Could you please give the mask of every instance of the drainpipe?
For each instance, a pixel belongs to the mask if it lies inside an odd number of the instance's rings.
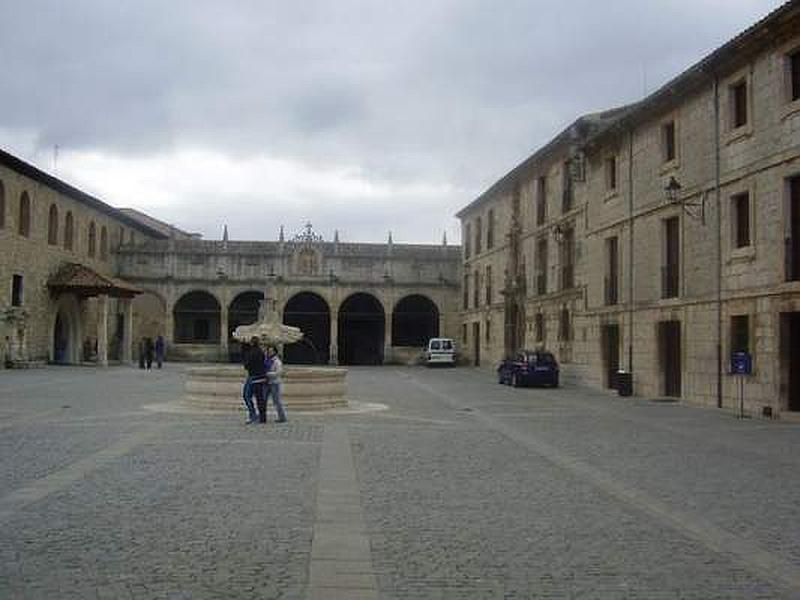
[[[634,271],[633,267],[634,245],[634,207],[633,184],[633,128],[628,130],[628,199],[629,223],[628,298],[628,370],[631,374],[631,382],[632,384],[633,364],[633,334],[634,328],[633,324],[634,314]]]
[[[714,75],[714,119],[715,125],[714,129],[715,135],[715,198],[717,217],[717,229],[716,233],[717,251],[716,277],[717,281],[716,292],[717,316],[717,407],[721,409],[723,405],[722,390],[722,262],[722,247],[721,196],[720,183],[721,179],[720,136],[719,77]]]

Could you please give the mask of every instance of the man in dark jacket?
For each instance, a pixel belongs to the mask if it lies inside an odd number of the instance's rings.
[[[244,365],[249,375],[243,390],[244,401],[248,412],[248,424],[259,422],[266,423],[266,376],[265,357],[257,337],[253,337],[245,354]],[[251,398],[255,392],[258,410],[257,414]]]

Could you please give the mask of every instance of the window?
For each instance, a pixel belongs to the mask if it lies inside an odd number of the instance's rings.
[[[570,317],[568,308],[565,306],[560,310],[559,327],[559,339],[563,341],[569,341],[571,337]]]
[[[465,274],[463,278],[463,309],[466,310],[469,308],[469,301],[468,303],[469,295],[469,275]]]
[[[750,246],[750,211],[749,192],[743,192],[732,197],[733,239],[733,244],[734,248],[740,248]]]
[[[606,158],[605,165],[605,173],[606,191],[615,191],[617,187],[617,160],[616,156],[611,156]]]
[[[614,236],[606,240],[606,271],[604,295],[606,305],[614,305],[618,303],[619,273],[618,237]]]
[[[676,137],[675,120],[664,123],[662,126],[662,145],[664,162],[669,162],[676,159]]]
[[[476,269],[473,274],[473,308],[479,308],[480,284],[479,275],[479,271]]]
[[[662,298],[671,298],[679,296],[679,220],[677,216],[664,220],[664,259],[662,269]]]
[[[573,189],[570,169],[571,167],[569,159],[562,164],[562,213],[565,213],[572,209],[573,197]]]
[[[560,245],[561,263],[561,289],[566,290],[574,287],[574,256],[575,250],[574,231],[572,228],[564,230],[562,240]]]
[[[540,295],[546,294],[547,288],[547,276],[548,264],[547,255],[548,251],[546,238],[543,238],[538,241],[537,247],[536,262],[537,260],[536,277],[536,293]]]
[[[462,323],[462,343],[466,345],[468,341],[468,327],[466,323]]]
[[[464,227],[464,255],[465,259],[469,258],[471,254],[471,223],[466,223]]]
[[[12,278],[12,306],[22,306],[23,300],[23,275],[14,274]]]
[[[494,225],[495,227],[494,209],[489,209],[487,217],[487,227],[486,244],[487,250],[493,248],[494,244]]]
[[[96,254],[96,227],[94,222],[92,221],[89,226],[88,233],[88,257],[94,258]]]
[[[537,313],[534,320],[535,338],[536,342],[541,342],[545,339],[544,316],[542,313]]]
[[[490,265],[486,265],[485,275],[486,297],[486,302],[487,306],[491,304],[493,300],[492,277],[492,269]]]
[[[107,230],[105,226],[101,226],[100,243],[100,260],[106,261],[108,257],[108,239]]]
[[[482,252],[482,221],[481,217],[477,217],[475,224],[475,254],[477,255]]]
[[[64,233],[64,248],[68,250],[73,250],[74,229],[74,225],[73,218],[71,211],[68,211],[65,218]]]
[[[786,57],[787,73],[787,78],[788,98],[790,102],[800,100],[800,49],[796,49]]]
[[[122,226],[119,226],[118,231],[117,244],[117,248],[119,248],[124,242],[124,230]]]
[[[731,352],[750,352],[749,341],[749,315],[737,315],[731,317]]]
[[[55,204],[51,204],[48,217],[48,243],[55,246],[58,242],[58,210]]]
[[[731,128],[734,129],[746,125],[748,121],[748,109],[747,86],[747,82],[743,80],[729,86],[731,124]]]
[[[484,331],[485,335],[485,343],[488,344],[491,342],[491,321],[487,319],[485,323],[485,327]]]
[[[5,205],[5,191],[3,182],[0,179],[0,229],[5,228],[5,212],[6,214]]]
[[[31,203],[27,192],[23,192],[20,197],[19,210],[18,233],[23,236],[28,237],[30,236],[31,222]]]
[[[547,189],[547,181],[546,176],[540,176],[537,180],[537,194],[536,217],[536,225],[543,225],[545,221],[546,217]]]
[[[129,238],[128,243],[130,244],[134,244],[135,242],[135,232],[132,230],[130,230],[129,233]]]

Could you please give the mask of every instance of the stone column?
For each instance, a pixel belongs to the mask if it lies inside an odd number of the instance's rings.
[[[121,358],[123,363],[127,364],[132,362],[133,325],[133,298],[126,298],[120,301],[123,313],[123,323],[122,346]]]
[[[100,366],[108,366],[108,295],[102,294],[97,297],[97,361]]]
[[[329,365],[338,365],[338,313],[332,313],[330,319],[330,332],[329,355]]]
[[[220,315],[220,351],[223,359],[227,361],[228,353],[228,312],[227,308],[222,308]]]
[[[383,360],[384,364],[390,363],[392,359],[392,341],[391,337],[392,333],[392,315],[386,313],[384,323],[384,353]]]

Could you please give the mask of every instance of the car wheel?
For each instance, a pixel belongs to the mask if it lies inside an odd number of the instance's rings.
[[[498,373],[498,384],[503,385],[505,382],[502,373]]]
[[[557,375],[553,380],[552,383],[552,387],[557,388],[559,387],[559,379]]]

